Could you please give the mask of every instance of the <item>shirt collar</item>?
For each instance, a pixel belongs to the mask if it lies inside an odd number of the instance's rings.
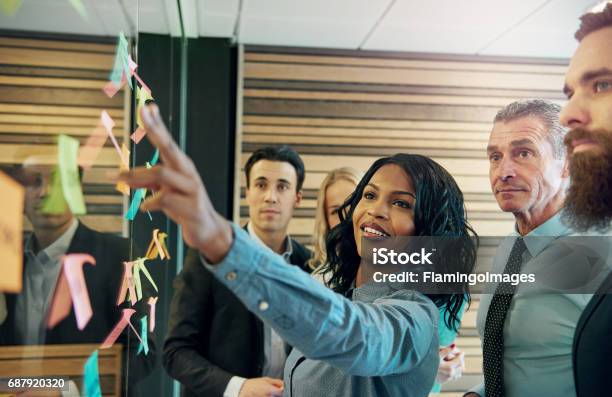
[[[290,258],[293,253],[293,249],[291,239],[288,234],[285,240],[285,247],[284,251],[281,255],[286,262],[290,262]],[[257,242],[261,245],[271,250],[259,237],[256,233],[250,221],[247,225],[247,230],[250,236]]]
[[[531,256],[535,257],[554,240],[559,237],[569,235],[573,233],[572,229],[563,223],[561,217],[561,211],[560,211],[523,237],[526,246]],[[515,229],[512,235],[520,236],[515,225]]]
[[[38,253],[39,256],[45,257],[54,262],[59,262],[62,255],[66,254],[66,253],[75,234],[79,224],[78,220],[74,219],[73,218],[72,223],[66,231],[55,241],[43,250]],[[25,253],[35,256],[32,249],[34,234],[33,232],[27,239],[25,245]]]

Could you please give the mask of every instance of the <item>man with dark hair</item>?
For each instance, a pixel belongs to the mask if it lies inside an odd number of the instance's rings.
[[[564,91],[569,100],[561,115],[561,122],[571,129],[565,140],[570,160],[571,183],[566,201],[566,218],[576,228],[588,234],[602,233],[610,236],[612,217],[612,3],[608,2],[601,11],[588,13],[581,17],[581,25],[575,36],[579,43],[566,75]],[[579,397],[610,395],[612,388],[612,378],[609,372],[609,361],[612,356],[612,298],[612,274],[605,281],[584,310],[576,328],[573,347],[573,363],[576,392]]]
[[[233,293],[204,268],[197,252],[189,250],[184,268],[175,281],[175,292],[171,306],[169,330],[164,349],[164,365],[168,373],[183,385],[185,396],[222,396],[226,397],[245,396],[280,396],[283,391],[282,377],[285,359],[289,349],[269,326],[264,324],[239,301]],[[246,199],[249,209],[249,221],[245,228],[253,239],[283,257],[288,264],[295,265],[309,272],[306,263],[312,253],[288,235],[288,226],[295,208],[301,202],[304,177],[304,165],[299,155],[288,146],[275,147],[265,147],[255,151],[245,163],[246,187]]]

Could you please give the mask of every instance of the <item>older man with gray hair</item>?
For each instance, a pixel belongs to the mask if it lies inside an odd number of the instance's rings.
[[[500,110],[495,118],[487,149],[490,166],[491,189],[502,211],[512,213],[516,219],[515,231],[501,243],[493,260],[492,272],[501,274],[536,273],[540,269],[556,265],[544,259],[558,248],[552,243],[560,237],[571,235],[573,231],[561,222],[561,213],[569,182],[568,165],[563,141],[566,131],[559,123],[560,106],[545,100],[536,99],[514,102]],[[553,396],[558,397],[575,396],[571,359],[572,343],[575,327],[582,311],[590,299],[590,295],[548,293],[534,285],[500,283],[494,286],[494,294],[482,294],[476,324],[482,341],[484,383],[469,392],[465,396],[498,397]]]

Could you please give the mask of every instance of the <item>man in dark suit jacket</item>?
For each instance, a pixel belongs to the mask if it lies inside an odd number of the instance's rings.
[[[570,157],[570,168],[571,184],[565,204],[568,219],[575,229],[585,231],[589,234],[600,233],[612,235],[612,53],[610,45],[612,41],[612,4],[608,3],[602,11],[587,13],[581,19],[581,25],[575,36],[580,43],[570,63],[566,76],[565,91],[568,97],[568,102],[561,115],[561,121],[571,129],[566,138],[566,143]],[[583,311],[575,332],[573,347],[573,362],[576,391],[579,397],[611,395],[612,391],[612,381],[609,364],[612,354],[612,275],[610,275]],[[612,258],[608,256],[607,261],[608,266]]]
[[[33,228],[33,233],[25,237],[23,289],[20,294],[6,294],[7,318],[0,326],[0,345],[101,344],[113,329],[122,316],[122,307],[117,307],[117,297],[122,283],[124,270],[123,261],[130,259],[130,243],[128,239],[95,231],[76,220],[67,205],[63,213],[50,215],[40,211],[42,201],[48,195],[52,169],[49,165],[32,165],[15,170],[12,174],[25,185],[25,213]],[[51,329],[46,326],[46,321],[61,272],[61,256],[72,253],[88,253],[96,260],[95,266],[88,264],[83,265],[83,273],[88,292],[93,315],[82,331],[78,329],[74,309]],[[122,371],[124,375],[128,372],[127,363],[129,363],[129,383],[131,388],[134,382],[143,378],[151,371],[155,361],[155,346],[149,341],[149,355],[137,355],[139,340],[126,329],[117,341],[129,349],[123,361],[126,368]],[[136,329],[140,329],[140,317],[149,313],[144,299],[138,303],[137,312],[130,320]],[[143,281],[144,296],[151,290]]]
[[[241,303],[224,285],[217,281],[203,265],[197,252],[189,251],[183,270],[175,280],[168,335],[164,347],[164,365],[169,374],[183,385],[184,396],[223,396],[233,397],[241,395],[260,396],[282,394],[282,370],[288,349],[269,327],[264,324]],[[304,165],[298,154],[287,146],[262,148],[254,152],[245,165],[247,184],[246,197],[249,207],[249,223],[245,228],[254,239],[285,258],[287,263],[308,271],[307,261],[312,253],[288,235],[287,230],[294,208],[299,204],[302,195],[301,190],[304,178]]]

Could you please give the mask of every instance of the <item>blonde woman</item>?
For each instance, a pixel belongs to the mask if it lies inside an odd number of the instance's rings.
[[[340,167],[329,172],[322,182],[317,198],[315,225],[313,236],[313,257],[308,261],[308,265],[313,269],[312,276],[326,285],[328,285],[332,274],[323,270],[327,261],[326,246],[326,239],[329,231],[340,223],[338,211],[353,192],[364,174],[350,167]],[[464,353],[455,346],[454,341],[457,333],[445,326],[444,317],[441,314],[439,326],[440,347],[439,351],[440,363],[432,392],[436,393],[440,391],[442,383],[461,378],[464,367]]]
[[[315,227],[313,235],[314,252],[313,256],[308,262],[309,267],[313,269],[313,276],[324,283],[329,280],[322,271],[322,265],[326,263],[326,247],[325,240],[330,230],[341,222],[338,214],[338,210],[353,191],[364,174],[350,167],[342,167],[333,170],[326,176],[322,183],[318,193],[315,220]]]

